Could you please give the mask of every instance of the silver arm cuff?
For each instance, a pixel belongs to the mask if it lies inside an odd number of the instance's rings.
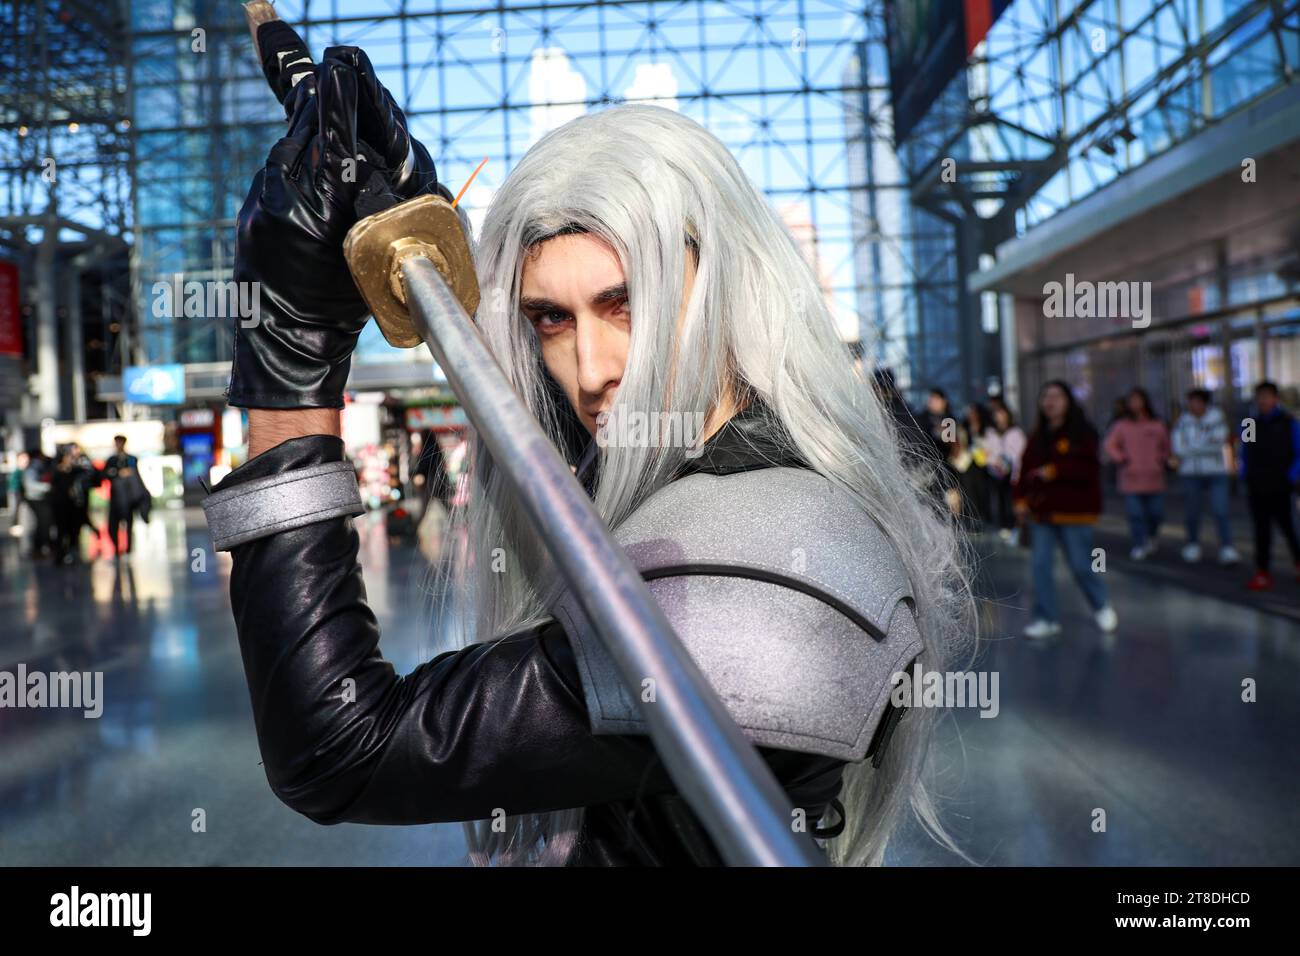
[[[334,462],[297,469],[255,480],[211,494],[202,504],[216,550],[221,551],[280,532],[345,515],[358,515],[364,511],[353,466],[348,462]]]

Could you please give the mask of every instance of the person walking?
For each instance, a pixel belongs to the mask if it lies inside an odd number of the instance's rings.
[[[116,450],[107,460],[100,474],[110,480],[110,494],[108,530],[116,558],[131,552],[132,544],[132,528],[136,511],[145,508],[147,494],[138,473],[138,459],[126,453],[127,438],[123,435],[117,435],[114,439]],[[125,525],[125,544],[119,537],[119,530]]]
[[[34,515],[35,525],[29,554],[34,560],[48,555],[53,547],[52,533],[53,525],[53,515],[50,496],[52,479],[52,463],[44,453],[37,449],[29,452],[29,462],[23,473],[23,498]]]
[[[84,477],[74,446],[67,446],[61,450],[52,474],[50,497],[55,536],[54,563],[59,564],[73,564],[79,557],[79,535],[82,525],[82,511],[79,496]]]
[[[984,438],[987,457],[987,467],[992,487],[991,497],[996,509],[1000,538],[1014,546],[1018,543],[1019,533],[1013,506],[1012,487],[1019,478],[1021,460],[1028,442],[1025,433],[1015,422],[1012,412],[1000,398],[995,398],[990,402],[991,416]]]
[[[1246,487],[1254,530],[1256,571],[1246,586],[1255,591],[1270,590],[1274,584],[1270,569],[1272,525],[1276,524],[1288,546],[1300,580],[1300,547],[1294,525],[1291,491],[1300,477],[1300,423],[1280,404],[1277,384],[1263,380],[1256,387],[1254,394],[1255,408],[1253,440],[1242,440],[1241,475]]]
[[[971,403],[966,410],[958,430],[968,462],[959,477],[968,522],[972,530],[978,532],[991,522],[991,481],[988,471],[988,453],[985,438],[991,423],[988,411],[978,403]]]
[[[1104,445],[1105,455],[1118,466],[1118,489],[1124,499],[1132,543],[1130,558],[1143,561],[1157,551],[1159,529],[1164,517],[1164,497],[1166,490],[1166,470],[1171,454],[1170,436],[1165,425],[1154,413],[1147,392],[1140,388],[1133,388],[1125,399],[1126,416],[1116,421],[1109,430]]]
[[[1228,440],[1228,428],[1222,411],[1212,404],[1210,391],[1196,387],[1187,393],[1187,409],[1178,419],[1171,437],[1172,448],[1184,491],[1187,542],[1182,551],[1183,560],[1192,564],[1202,557],[1199,532],[1203,503],[1207,501],[1218,532],[1219,545],[1218,560],[1220,564],[1231,565],[1240,562],[1240,555],[1233,546],[1229,516],[1228,469],[1225,453]]]
[[[1092,570],[1093,528],[1102,507],[1098,432],[1087,420],[1067,384],[1056,379],[1043,385],[1038,396],[1039,419],[1026,447],[1013,493],[1017,514],[1031,525],[1033,604],[1033,621],[1023,630],[1026,637],[1041,638],[1056,635],[1061,629],[1054,575],[1054,554],[1059,546],[1076,581],[1092,609],[1098,628],[1111,633],[1118,625],[1117,614],[1109,602],[1102,578]]]
[[[80,445],[74,442],[70,448],[78,478],[74,484],[74,496],[79,530],[82,525],[94,535],[98,537],[99,531],[90,518],[90,492],[98,480],[96,466]]]
[[[8,530],[11,537],[21,538],[23,533],[22,507],[24,503],[23,490],[23,482],[24,474],[29,463],[29,458],[26,452],[20,452],[16,457],[15,468],[6,474],[7,496],[10,508],[10,526]]]

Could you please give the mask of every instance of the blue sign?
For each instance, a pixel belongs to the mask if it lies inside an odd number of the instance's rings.
[[[164,364],[144,367],[127,366],[123,378],[124,400],[132,403],[157,405],[182,403],[185,397],[184,380],[184,366],[180,364]]]
[[[180,437],[180,443],[183,460],[183,481],[187,486],[196,484],[201,480],[206,480],[214,463],[214,437],[211,432],[203,433],[185,434]]]

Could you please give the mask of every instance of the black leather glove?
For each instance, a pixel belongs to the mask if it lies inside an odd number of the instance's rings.
[[[387,89],[379,81],[365,52],[356,47],[334,47],[326,51],[327,62],[335,53],[353,65],[358,77],[361,110],[357,113],[357,133],[360,139],[378,153],[384,165],[373,172],[383,174],[383,182],[401,201],[438,189],[435,166],[426,148],[409,134],[406,118]],[[314,75],[317,70],[305,45],[294,30],[281,20],[261,24],[257,34],[264,75],[273,92],[284,106],[287,120],[293,118],[295,85]],[[443,188],[441,192],[450,200],[451,196]]]
[[[354,47],[331,47],[317,66],[294,31],[279,20],[260,26],[257,39],[268,81],[285,106],[290,132],[271,149],[266,166],[258,172],[238,217],[234,280],[260,284],[258,316],[237,319],[228,403],[233,406],[257,408],[341,408],[352,353],[369,310],[353,282],[342,252],[343,239],[358,219],[425,192],[441,192],[429,153],[408,134],[404,115],[377,79],[365,53]]]

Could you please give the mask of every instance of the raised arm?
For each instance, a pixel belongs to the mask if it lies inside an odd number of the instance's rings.
[[[580,806],[671,789],[647,738],[592,736],[571,649],[562,630],[553,625],[442,655],[400,677],[379,651],[379,626],[367,603],[358,558],[358,535],[348,517],[333,517],[234,546],[231,597],[265,772],[275,794],[290,807],[321,823],[411,824],[488,818],[498,809],[514,814]],[[319,435],[285,442],[234,471],[213,492],[233,492],[250,482],[344,459],[341,440]]]

